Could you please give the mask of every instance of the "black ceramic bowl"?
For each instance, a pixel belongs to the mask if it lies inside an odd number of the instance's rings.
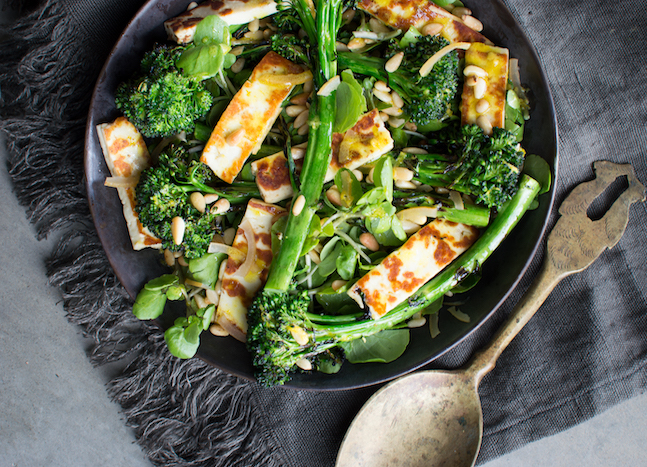
[[[132,251],[116,189],[103,187],[104,180],[109,173],[104,161],[95,128],[97,124],[111,121],[119,115],[114,104],[114,92],[118,84],[134,72],[143,54],[154,42],[166,40],[163,22],[185,10],[190,0],[149,0],[127,26],[107,60],[96,85],[87,121],[85,164],[89,202],[97,231],[115,273],[133,299],[145,282],[163,273],[159,252],[153,251]],[[442,334],[431,340],[427,326],[413,331],[410,346],[401,358],[389,364],[344,365],[336,375],[312,374],[298,374],[286,385],[292,388],[326,390],[350,389],[381,383],[412,371],[430,362],[454,346],[482,324],[506,299],[525,271],[533,257],[544,232],[554,197],[554,190],[542,196],[540,207],[528,213],[510,236],[483,266],[483,280],[470,292],[471,300],[461,308],[472,318],[468,324],[452,319],[441,319]],[[550,90],[536,54],[521,28],[500,0],[485,0],[468,5],[485,26],[484,34],[496,44],[509,48],[511,57],[519,59],[522,82],[530,89],[532,101],[531,119],[527,124],[524,145],[528,152],[542,156],[557,173],[557,127]],[[216,338],[204,332],[198,354],[203,360],[225,371],[247,379],[254,379],[251,358],[243,344],[231,338]],[[164,328],[173,318],[173,311],[167,311],[158,323]]]

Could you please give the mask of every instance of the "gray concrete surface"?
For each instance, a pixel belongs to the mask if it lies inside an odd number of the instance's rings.
[[[0,270],[0,467],[126,467],[134,467],[150,465],[137,445],[132,431],[126,427],[117,405],[109,400],[105,386],[114,368],[92,368],[85,355],[86,342],[77,328],[67,322],[58,291],[47,285],[44,261],[54,247],[54,238],[37,242],[34,229],[26,219],[25,211],[13,194],[5,163],[6,155],[4,141],[0,135],[0,200],[0,238],[5,239],[0,255],[3,266]],[[540,467],[568,466],[572,467],[647,466],[646,450],[644,443],[647,430],[647,393],[621,404],[587,422],[562,433],[536,442],[489,463],[483,467],[535,466]],[[4,18],[10,11],[0,11],[0,28]]]

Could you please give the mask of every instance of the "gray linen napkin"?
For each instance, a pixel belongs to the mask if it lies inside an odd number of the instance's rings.
[[[168,355],[157,331],[134,320],[128,311],[131,303],[111,271],[92,228],[82,180],[83,131],[91,90],[111,46],[141,3],[118,0],[48,2],[5,33],[9,38],[0,49],[0,129],[6,132],[16,193],[42,236],[74,227],[48,263],[51,282],[62,289],[69,318],[97,342],[90,358],[97,364],[133,359],[131,364],[109,387],[152,462],[161,465],[253,465],[332,466],[336,450],[351,419],[375,388],[331,393],[297,391],[281,388],[268,390],[226,375],[198,361],[179,362]],[[500,358],[497,366],[483,382],[480,391],[485,418],[485,436],[479,464],[583,421],[623,400],[643,392],[647,384],[647,326],[646,205],[633,206],[627,232],[615,248],[607,252],[586,271],[563,281],[538,313]],[[600,159],[632,163],[642,183],[647,182],[647,99],[645,10],[639,1],[601,2],[505,0],[536,49],[553,91],[560,131],[560,158],[557,201],[561,201],[574,186],[593,177],[592,162]],[[539,267],[542,249],[510,300],[472,336],[430,366],[450,369],[461,365],[488,340],[531,281]],[[29,11],[32,3],[12,1],[8,5]]]

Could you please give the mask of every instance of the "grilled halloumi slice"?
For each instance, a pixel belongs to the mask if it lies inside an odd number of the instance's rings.
[[[470,80],[466,79],[463,88],[461,104],[461,112],[462,124],[478,124],[489,134],[492,127],[505,127],[505,109],[509,62],[509,53],[508,49],[479,43],[471,45],[465,53],[465,67],[472,65],[484,70],[487,76],[474,78],[485,80],[485,92],[483,96],[475,96],[477,85],[468,84]],[[486,110],[479,112],[482,108]]]
[[[140,173],[150,165],[150,156],[143,138],[135,126],[124,117],[119,117],[114,122],[97,125],[97,132],[107,166],[113,177],[132,180],[131,186],[116,187],[123,206],[123,211],[132,245],[134,250],[140,250],[147,247],[161,248],[161,241],[139,222],[137,213],[135,209],[135,186]]]
[[[269,75],[296,75],[302,73],[305,69],[270,51],[255,67],[249,80],[246,81],[230,102],[217,123],[201,155],[201,161],[208,165],[218,177],[228,183],[232,183],[249,156],[256,153],[281,111],[283,102],[295,86],[292,82],[282,83],[274,83],[267,79]]]
[[[474,243],[478,236],[478,230],[474,227],[441,219],[435,219],[410,237],[400,248],[389,255],[377,266],[357,281],[347,292],[350,297],[367,308],[373,319],[378,319],[414,294],[419,288],[435,276],[447,265]]]
[[[406,31],[411,27],[421,30],[426,24],[435,23],[441,24],[443,28],[440,33],[444,38],[451,42],[478,42],[491,43],[485,36],[467,26],[461,19],[428,0],[359,0],[357,6],[392,27]]]
[[[236,339],[243,342],[246,340],[247,324],[247,310],[258,290],[262,288],[267,278],[272,259],[271,240],[271,228],[275,221],[285,212],[283,208],[254,199],[248,202],[242,222],[249,222],[249,229],[253,232],[254,256],[254,262],[244,277],[237,273],[244,261],[228,257],[222,279],[222,286],[216,314],[216,321]],[[243,229],[239,227],[232,246],[248,255],[249,245]]]
[[[325,177],[326,182],[333,180],[336,174],[340,169],[345,168],[352,170],[374,161],[394,148],[394,142],[390,132],[386,128],[377,109],[373,109],[362,116],[355,125],[345,132],[337,149],[335,142],[340,140],[337,136],[333,138],[333,153],[330,164]]]
[[[165,21],[164,26],[169,39],[181,44],[185,44],[192,41],[198,23],[207,16],[213,15],[217,15],[229,25],[238,25],[248,23],[255,19],[260,19],[276,13],[277,9],[275,1],[271,0],[210,0],[200,4],[196,7],[185,12],[174,18]]]
[[[344,133],[334,133],[332,141],[332,155],[330,164],[325,177],[325,183],[333,180],[337,172],[342,168],[352,170],[374,161],[378,159],[393,148],[394,142],[390,133],[384,125],[378,111],[374,109],[361,117],[355,125]],[[256,177],[256,183],[265,202],[275,203],[289,198],[294,194],[288,169],[288,161],[282,151],[273,155],[267,156],[252,163],[252,170]]]

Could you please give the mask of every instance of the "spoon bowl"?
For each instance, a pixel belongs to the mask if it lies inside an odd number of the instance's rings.
[[[630,205],[645,198],[645,188],[637,179],[630,165],[600,161],[595,163],[596,179],[578,185],[562,204],[559,211],[561,216],[548,239],[546,256],[540,273],[489,344],[475,355],[464,369],[452,371],[424,371],[401,378],[383,387],[370,398],[354,419],[342,443],[337,460],[337,467],[364,466],[368,467],[405,466],[415,467],[430,466],[464,467],[474,465],[480,448],[483,430],[483,419],[478,390],[478,386],[483,377],[494,368],[496,361],[502,352],[540,307],[556,285],[565,277],[585,269],[606,249],[612,247],[619,241],[627,225]],[[619,177],[627,177],[628,187],[615,201],[601,219],[591,220],[587,215],[588,206]]]

